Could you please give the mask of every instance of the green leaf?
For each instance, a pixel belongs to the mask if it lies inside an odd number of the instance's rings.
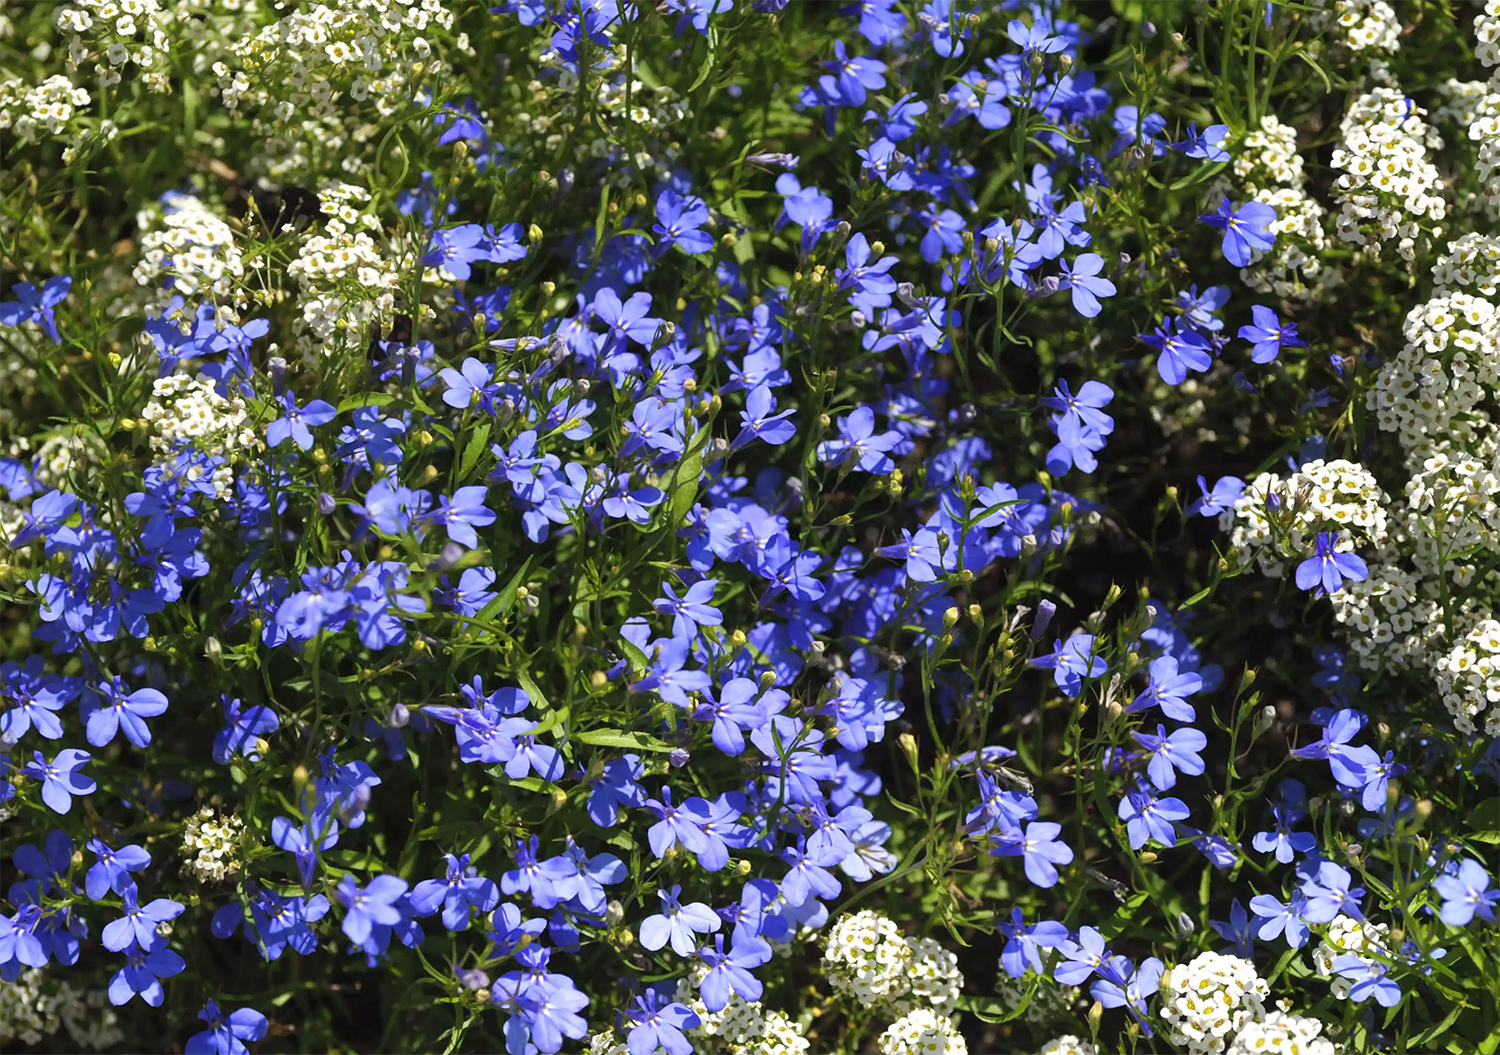
[[[621,635],[619,639],[621,646],[625,652],[631,666],[632,674],[638,676],[644,673],[649,668],[649,660],[645,653],[636,645]]]
[[[458,479],[460,483],[467,479],[486,450],[486,446],[491,430],[490,422],[481,422],[473,431],[464,452],[459,468]]]
[[[391,393],[365,393],[348,397],[341,401],[337,409],[340,414],[367,406],[385,406],[399,398],[397,394]]]
[[[524,667],[518,667],[515,672],[516,677],[522,687],[528,694],[533,705],[541,712],[545,712],[551,709],[551,705]]]
[[[712,71],[717,54],[719,39],[718,29],[710,24],[707,34],[707,53],[695,79],[688,89],[689,95],[704,83]]]
[[[694,437],[687,455],[679,465],[675,476],[676,482],[672,495],[670,509],[670,524],[675,529],[682,524],[696,501],[702,468],[702,452],[709,439],[709,430],[705,425]]]
[[[611,747],[658,752],[667,752],[672,750],[672,746],[648,734],[610,729],[596,729],[577,734],[574,739],[579,742],[596,746]]]

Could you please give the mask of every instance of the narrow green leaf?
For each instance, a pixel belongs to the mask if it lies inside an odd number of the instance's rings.
[[[577,734],[574,738],[577,742],[598,746],[658,752],[666,752],[672,750],[671,746],[646,733],[621,731],[612,729],[597,729]]]
[[[473,430],[461,460],[458,477],[460,484],[467,479],[485,452],[491,429],[490,422],[481,422]]]

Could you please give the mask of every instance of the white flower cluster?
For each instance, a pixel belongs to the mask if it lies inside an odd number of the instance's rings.
[[[81,110],[92,103],[88,90],[76,86],[64,75],[54,75],[34,87],[16,78],[0,79],[0,133],[11,132],[24,143],[36,145],[46,138],[60,139],[65,143],[64,162],[71,162],[80,146],[93,135],[86,123],[77,119]],[[114,138],[118,128],[112,120],[100,121],[98,133],[105,141]]]
[[[1351,953],[1368,962],[1376,962],[1374,958],[1361,955],[1367,952],[1374,952],[1386,957],[1390,956],[1387,941],[1389,928],[1386,924],[1363,922],[1341,914],[1329,923],[1319,945],[1312,954],[1317,977],[1330,979],[1330,989],[1335,999],[1346,1000],[1354,983],[1348,979],[1333,975],[1332,966],[1335,959],[1342,954]]]
[[[678,980],[675,1000],[689,1007],[700,1019],[700,1025],[686,1031],[698,1055],[800,1055],[811,1047],[799,1027],[780,1010],[766,1010],[759,1001],[745,1001],[732,991],[728,1003],[720,1012],[709,1012],[698,996],[695,986],[706,972],[706,965],[696,964],[692,978]]]
[[[163,305],[174,295],[210,297],[222,304],[231,301],[244,304],[240,283],[244,273],[244,262],[231,227],[193,195],[176,194],[165,196],[162,206],[142,210],[136,219],[141,232],[141,257],[134,269],[134,278],[139,286],[155,288]]]
[[[1302,159],[1297,150],[1296,131],[1272,115],[1264,116],[1259,130],[1247,133],[1239,143],[1231,145],[1232,169],[1238,186],[1254,200],[1273,207],[1278,218],[1267,228],[1277,236],[1274,247],[1268,252],[1255,251],[1251,266],[1241,269],[1241,278],[1251,290],[1299,300],[1319,299],[1338,283],[1339,269],[1323,267],[1322,258],[1327,241],[1324,229],[1325,211],[1320,203],[1306,193]],[[1227,194],[1227,182],[1220,187],[1220,194]]]
[[[823,958],[824,969],[836,990],[853,995],[861,1005],[870,1006],[898,999],[907,989],[907,970],[912,963],[912,949],[896,924],[880,912],[864,910],[842,918],[830,929]]]
[[[229,60],[213,63],[222,103],[228,110],[249,115],[252,131],[263,139],[262,174],[281,180],[300,181],[312,176],[321,157],[339,156],[343,170],[353,175],[365,171],[373,157],[376,122],[362,118],[361,108],[368,106],[372,116],[390,117],[405,107],[429,105],[430,95],[420,90],[422,83],[434,83],[448,71],[426,34],[448,35],[454,17],[440,0],[332,0],[295,9],[253,36],[231,43]],[[473,54],[466,37],[462,34],[453,41],[452,50]]]
[[[1069,1034],[1058,1037],[1045,1043],[1039,1051],[1037,1055],[1096,1055],[1096,1049],[1090,1041]]]
[[[1352,531],[1357,528],[1365,540],[1379,547],[1387,541],[1387,516],[1384,506],[1384,494],[1375,478],[1361,465],[1341,459],[1330,461],[1318,459],[1305,463],[1300,471],[1285,478],[1273,473],[1263,473],[1249,483],[1231,510],[1221,515],[1221,526],[1229,531],[1241,565],[1257,563],[1265,575],[1276,578],[1283,576],[1287,561],[1304,559],[1313,554],[1317,535],[1325,530],[1339,533],[1343,552],[1354,548]]]
[[[1391,6],[1383,0],[1335,0],[1331,11],[1314,19],[1313,28],[1331,27],[1338,40],[1353,51],[1361,52],[1368,51],[1393,54],[1399,50],[1402,26]],[[1327,0],[1317,0],[1320,7]]]
[[[893,921],[876,911],[865,910],[840,919],[829,932],[823,960],[824,968],[836,990],[853,995],[862,1006],[892,1005],[898,1013],[918,1007],[950,1008],[955,1004],[964,982],[955,955],[933,939],[905,937]]]
[[[244,824],[236,814],[228,811],[221,816],[210,806],[204,805],[184,823],[182,850],[184,860],[183,870],[202,883],[219,882],[235,874],[239,869],[238,840]]]
[[[1265,1015],[1264,1003],[1270,989],[1250,960],[1206,951],[1187,964],[1177,966],[1166,972],[1161,981],[1160,1013],[1168,1024],[1172,1042],[1185,1046],[1190,1055],[1223,1052],[1231,1033],[1237,1033]]]
[[[963,977],[959,969],[957,956],[933,938],[906,939],[912,955],[905,970],[907,993],[900,1001],[901,1006],[930,1006],[938,1009],[951,1008],[956,1005],[963,983]]]
[[[1486,67],[1500,65],[1500,0],[1487,0],[1482,12],[1475,17],[1474,24],[1476,40],[1475,57]]]
[[[219,396],[212,380],[202,376],[193,378],[181,373],[159,378],[153,383],[153,396],[141,413],[141,420],[151,433],[150,442],[153,450],[160,454],[167,454],[183,443],[196,443],[200,449],[231,458],[240,449],[254,449],[260,445],[256,433],[247,425],[248,415],[244,402],[236,395]],[[215,477],[216,490],[221,496],[228,493],[228,466],[220,468],[226,478]]]
[[[969,1055],[966,1042],[947,1017],[926,1008],[917,1008],[907,1013],[887,1028],[878,1039],[879,1052],[883,1055]]]
[[[1395,241],[1398,253],[1404,260],[1414,260],[1420,220],[1440,221],[1446,214],[1447,204],[1438,192],[1441,178],[1428,153],[1442,149],[1442,141],[1436,130],[1423,121],[1426,112],[1395,87],[1376,87],[1354,100],[1341,123],[1341,142],[1332,155],[1333,167],[1342,171],[1335,185],[1335,195],[1341,207],[1335,223],[1339,240],[1357,245],[1378,257],[1384,242]]]
[[[101,87],[111,87],[122,83],[121,68],[131,62],[142,71],[141,79],[149,91],[163,94],[171,91],[169,72],[171,37],[160,21],[162,10],[159,0],[74,0],[57,13],[56,22],[59,29],[70,35],[66,56],[67,68],[75,73],[87,65],[95,67]]]
[[[300,299],[301,318],[295,322],[296,345],[306,358],[334,352],[334,340],[341,334],[366,333],[377,320],[389,318],[395,310],[395,292],[398,282],[397,269],[368,232],[356,229],[341,217],[353,211],[354,195],[365,193],[345,184],[322,194],[324,212],[330,216],[322,234],[309,234],[286,271],[306,294]],[[371,226],[364,216],[357,215],[361,226]]]
[[[0,987],[0,1045],[19,1043],[29,1047],[41,1045],[44,1039],[57,1033],[60,1028],[66,1028],[78,1050],[103,1051],[124,1040],[117,1018],[104,991],[79,992],[67,980],[57,980],[53,985],[41,968],[26,968],[15,980]]]
[[[1283,1011],[1272,1011],[1264,1019],[1247,1024],[1234,1038],[1227,1050],[1227,1055],[1336,1055],[1337,1049],[1329,1039],[1319,1036],[1323,1024],[1315,1018],[1296,1015]]]
[[[1435,678],[1445,706],[1455,717],[1455,726],[1461,733],[1476,732],[1476,720],[1490,704],[1491,709],[1484,723],[1485,732],[1492,736],[1500,736],[1500,705],[1500,680],[1500,623],[1490,617],[1480,621],[1462,640],[1433,662]]]

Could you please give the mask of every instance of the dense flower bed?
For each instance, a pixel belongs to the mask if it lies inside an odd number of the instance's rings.
[[[720,1053],[1485,1053],[1500,1049],[1500,884],[1500,94],[1500,4],[1118,0],[868,0],[848,6],[781,0],[308,0],[0,0],[0,927],[0,1041],[9,1051]]]

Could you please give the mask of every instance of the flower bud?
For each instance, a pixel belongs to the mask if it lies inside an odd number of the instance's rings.
[[[223,650],[222,645],[218,639],[214,636],[210,636],[206,639],[204,650],[205,657],[216,664],[222,661]]]
[[[943,617],[943,627],[945,631],[950,629],[955,626],[960,617],[960,613],[957,607],[950,607],[945,610]]]
[[[977,622],[982,619],[983,611],[982,607],[977,603],[973,603],[968,606],[968,612],[970,619]]]
[[[337,505],[335,497],[331,494],[325,491],[319,494],[317,501],[317,509],[319,514],[325,517],[330,516],[336,511]]]
[[[404,703],[397,703],[391,709],[388,718],[388,726],[395,729],[403,728],[410,722],[410,711]]]
[[[1179,938],[1185,940],[1193,934],[1195,930],[1195,924],[1191,917],[1185,912],[1180,912],[1177,917],[1176,921]]]
[[[1039,641],[1046,633],[1052,619],[1056,612],[1056,604],[1046,598],[1039,602],[1036,615],[1034,619],[1030,635],[1032,641]]]
[[[590,685],[593,691],[597,692],[601,692],[607,688],[609,681],[608,675],[603,670],[595,670],[590,677]]]
[[[690,753],[685,749],[679,747],[671,750],[668,755],[668,759],[669,765],[673,768],[681,768],[687,764],[691,757]]]
[[[543,231],[539,226],[534,223],[528,227],[528,240],[533,244],[542,240],[543,236]]]
[[[1143,863],[1153,863],[1158,859],[1158,855],[1152,851],[1145,851],[1140,856],[1140,861]]]
[[[625,917],[625,909],[622,902],[617,899],[611,899],[606,906],[604,920],[607,926],[612,928],[618,926]]]

